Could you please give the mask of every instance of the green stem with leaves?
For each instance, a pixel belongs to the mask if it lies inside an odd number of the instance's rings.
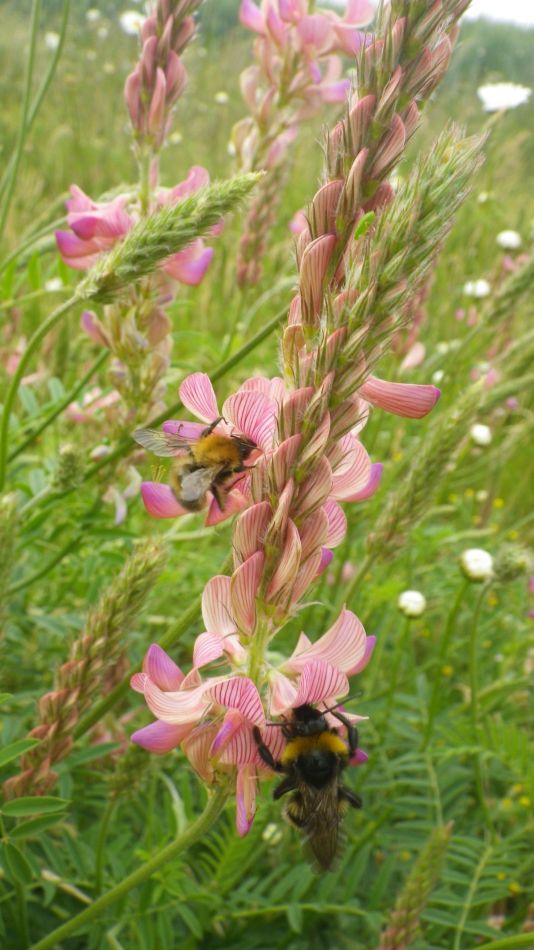
[[[182,833],[177,836],[174,841],[159,851],[150,859],[96,900],[88,907],[32,946],[29,950],[48,950],[55,947],[89,921],[96,919],[106,910],[136,887],[148,879],[167,863],[201,839],[208,833],[223,810],[230,794],[226,786],[220,786],[214,791],[201,815]]]
[[[470,583],[466,578],[462,584],[448,616],[446,627],[441,641],[435,667],[431,694],[428,707],[427,720],[423,743],[423,751],[427,748],[432,735],[435,718],[439,707],[440,695],[442,684],[440,677],[440,669],[446,657],[461,606]]]

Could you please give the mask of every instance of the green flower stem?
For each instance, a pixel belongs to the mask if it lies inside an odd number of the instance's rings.
[[[21,296],[12,298],[4,301],[0,301],[0,311],[4,310],[46,297],[50,296],[52,293],[44,288],[40,289]],[[70,288],[66,287],[62,287],[52,292],[53,294],[70,293]]]
[[[15,881],[14,885],[19,912],[19,917],[20,931],[22,939],[22,945],[27,948],[30,938],[29,931],[27,905],[25,889],[23,885],[20,881]]]
[[[229,796],[229,792],[225,786],[220,786],[211,796],[202,814],[182,833],[177,836],[174,841],[162,849],[118,884],[96,900],[88,907],[32,946],[29,950],[48,950],[59,945],[62,941],[88,922],[99,917],[101,913],[125,896],[134,888],[146,881],[169,861],[173,859],[207,834],[221,813]]]
[[[21,114],[11,170],[7,174],[3,196],[0,208],[0,241],[2,238],[14,190],[18,171],[22,155],[25,140],[28,115],[30,107],[33,74],[41,8],[41,0],[33,0],[30,23],[28,56],[24,86]]]
[[[82,736],[106,714],[128,692],[131,676],[141,670],[141,662],[133,667],[118,685],[106,696],[100,702],[95,704],[92,709],[80,722],[74,732],[74,738],[78,739]],[[171,647],[201,616],[201,604],[199,598],[195,598],[194,602],[187,608],[159,641],[159,646],[164,649]],[[228,556],[219,571],[223,574],[232,569],[233,561],[232,556]]]
[[[510,935],[501,939],[478,945],[481,950],[487,947],[493,950],[519,950],[519,948],[532,948],[534,944],[534,937],[532,933],[527,933],[519,935]]]
[[[24,440],[9,454],[8,459],[10,461],[15,458],[25,450],[29,444],[43,432],[76,398],[82,391],[93,375],[95,375],[108,359],[110,354],[108,350],[103,350],[96,360],[92,363],[85,375],[78,381],[76,385],[54,408],[38,426],[30,432]]]
[[[479,724],[478,715],[478,677],[477,654],[477,640],[480,615],[484,598],[489,588],[489,584],[484,584],[477,600],[470,634],[469,647],[470,713],[474,742],[478,741]],[[484,791],[484,777],[481,756],[478,750],[474,755],[475,778],[478,801],[485,813],[488,824],[491,828],[492,823],[490,811],[487,806]]]
[[[98,837],[95,853],[95,894],[100,895],[102,888],[102,882],[105,859],[105,846],[110,823],[113,817],[118,800],[114,798],[110,800],[105,810],[100,827]]]
[[[412,618],[406,616],[403,630],[401,634],[397,636],[394,651],[389,678],[390,682],[385,714],[385,721],[388,722],[395,697],[398,684],[399,674],[402,659],[406,649],[407,643],[410,642]]]
[[[442,683],[439,674],[441,666],[446,657],[454,630],[460,609],[470,584],[468,580],[464,579],[453,605],[449,613],[445,630],[441,641],[436,664],[431,694],[428,709],[427,722],[423,740],[423,750],[426,749],[432,736],[434,723],[440,702],[440,694]]]
[[[350,603],[355,593],[361,582],[373,565],[376,558],[376,554],[368,554],[365,558],[357,572],[345,589],[344,594],[344,600],[350,607]]]
[[[9,422],[19,387],[28,365],[31,359],[41,342],[62,318],[68,312],[79,302],[79,295],[75,293],[48,317],[35,332],[29,341],[16,370],[6,394],[0,428],[0,492],[3,488],[5,483],[7,449],[9,430]]]

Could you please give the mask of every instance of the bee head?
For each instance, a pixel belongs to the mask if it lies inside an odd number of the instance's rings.
[[[238,450],[241,461],[245,461],[249,458],[253,451],[257,449],[257,444],[252,440],[242,435],[232,435],[231,437]]]

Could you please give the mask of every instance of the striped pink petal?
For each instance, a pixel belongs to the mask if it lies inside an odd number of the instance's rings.
[[[208,684],[206,694],[214,703],[227,709],[237,710],[250,723],[261,725],[266,721],[261,700],[256,686],[248,677],[238,676],[224,678],[213,685]]]
[[[217,659],[224,655],[223,643],[223,639],[215,633],[206,632],[197,636],[194,646],[193,653],[193,663],[195,668],[200,668]]]
[[[226,712],[222,724],[219,728],[211,746],[210,755],[213,757],[218,757],[235,733],[242,728],[244,721],[241,714],[238,710],[232,709]]]
[[[186,422],[178,420],[167,420],[162,427],[163,431],[171,435],[178,435],[187,442],[197,441],[206,429],[206,425],[202,423]]]
[[[203,421],[209,423],[213,422],[219,415],[216,397],[210,380],[207,374],[197,372],[186,377],[180,386],[179,391],[181,401],[186,408]]]
[[[347,675],[352,676],[361,672],[368,664],[370,660],[376,644],[376,636],[367,636],[364,653],[360,660],[351,669],[347,670]]]
[[[371,462],[365,449],[358,439],[351,435],[347,435],[342,441],[347,448],[347,452],[344,462],[333,470],[331,495],[334,499],[343,500],[364,488],[368,483],[371,476]]]
[[[246,28],[261,34],[265,33],[265,21],[263,15],[255,3],[250,0],[241,0],[241,4],[239,14],[240,23]]]
[[[272,511],[269,502],[263,501],[254,505],[244,512],[235,524],[233,539],[234,557],[237,567],[262,547],[266,529],[272,515]]]
[[[294,701],[295,707],[305,704],[314,704],[332,698],[338,698],[345,695],[349,692],[349,683],[346,675],[335,667],[321,660],[313,660],[304,666],[299,682],[298,691]]]
[[[294,582],[299,568],[301,556],[301,545],[299,533],[297,528],[293,521],[288,520],[286,533],[283,550],[278,560],[277,566],[268,586],[266,594],[267,598],[271,600],[282,590],[291,587]]]
[[[264,552],[257,552],[236,569],[231,579],[231,593],[232,615],[239,630],[247,634],[253,633],[256,617],[256,605],[255,600],[263,569],[264,561]]]
[[[202,595],[202,615],[207,631],[222,636],[236,632],[236,626],[232,616],[232,612],[230,592],[230,577],[223,575],[216,575],[207,582]]]
[[[323,456],[319,461],[311,473],[302,484],[300,489],[297,507],[297,511],[300,518],[310,515],[314,510],[323,505],[327,498],[332,492],[332,485],[333,481],[331,468],[327,458]]]
[[[236,489],[233,489],[225,495],[224,502],[224,510],[221,510],[215,498],[211,498],[205,522],[206,526],[213,526],[227,520],[245,509],[248,504],[248,500],[242,492]]]
[[[144,695],[145,686],[148,679],[147,674],[143,672],[133,674],[130,680],[130,684],[131,688],[140,693]]]
[[[206,247],[201,239],[196,239],[186,248],[170,257],[161,265],[166,274],[183,284],[189,286],[196,286],[201,282],[209,267],[214,254],[213,248]]]
[[[299,530],[302,549],[302,562],[319,548],[322,548],[327,542],[327,538],[329,527],[329,519],[324,506],[316,511],[307,519]]]
[[[314,393],[314,389],[310,386],[297,389],[284,398],[282,407],[280,429],[282,438],[288,433],[290,434],[300,430],[304,413]]]
[[[241,720],[241,725],[226,741],[224,747],[219,756],[219,760],[221,764],[241,766],[250,763],[256,764],[257,758],[257,748],[252,734],[252,730],[250,725]]]
[[[146,703],[155,716],[165,722],[177,725],[198,722],[210,706],[210,699],[206,695],[206,691],[209,687],[210,681],[195,688],[169,692],[162,690],[148,678],[145,684],[144,692]]]
[[[157,754],[162,754],[167,753],[179,746],[183,739],[191,732],[192,726],[188,725],[175,726],[158,720],[133,733],[130,740],[142,748]]]
[[[146,510],[152,517],[161,519],[178,517],[186,513],[186,509],[178,503],[170,487],[162,483],[150,482],[143,482],[141,485],[141,493]]]
[[[398,383],[388,382],[370,375],[360,389],[361,395],[370,402],[391,413],[408,418],[421,418],[427,415],[433,408],[441,394],[439,389],[430,385],[420,385],[408,383]]]
[[[323,573],[333,560],[333,552],[327,548],[323,548],[321,553],[321,557],[317,573],[319,575]]]
[[[368,499],[376,492],[380,484],[383,471],[383,463],[373,463],[371,466],[371,472],[369,480],[365,486],[357,492],[343,499],[345,502],[360,502]]]
[[[323,555],[323,551],[328,549],[319,549],[309,555],[298,571],[291,593],[291,603],[294,604],[301,598],[318,576],[320,572]]]
[[[179,689],[184,680],[184,674],[180,669],[162,648],[157,644],[152,644],[149,648],[143,660],[143,670],[160,689],[170,691]]]
[[[272,675],[270,679],[269,710],[271,716],[277,716],[296,706],[295,700],[297,695],[297,689],[290,679],[280,672],[276,671]]]
[[[273,437],[276,425],[276,416],[277,408],[276,403],[261,393],[254,392],[247,390],[241,390],[228,398],[223,405],[223,415],[226,420],[235,427],[238,432],[243,434],[253,441],[264,451],[272,450]]]
[[[182,748],[190,763],[195,771],[204,782],[211,783],[214,778],[214,769],[210,759],[210,751],[213,740],[217,731],[217,725],[212,723],[204,723],[193,729],[189,736],[182,742]]]
[[[307,664],[311,661],[319,660],[336,668],[340,671],[347,674],[358,666],[365,654],[367,638],[363,626],[355,614],[348,610],[343,609],[337,621],[321,638],[311,645],[299,651],[300,641],[295,652],[282,668],[291,672],[302,672]]]
[[[277,491],[281,492],[287,482],[297,457],[302,439],[301,433],[297,434],[285,439],[275,451],[272,458],[272,473],[274,477],[275,487]]]
[[[255,765],[247,764],[238,769],[236,785],[236,826],[238,834],[242,837],[248,833],[251,827],[255,814],[257,778]]]
[[[328,499],[323,507],[328,519],[328,531],[325,543],[329,548],[333,548],[339,545],[345,537],[347,530],[347,520],[344,512],[340,506],[333,499]]]

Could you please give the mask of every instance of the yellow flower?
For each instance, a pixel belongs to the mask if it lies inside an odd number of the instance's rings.
[[[527,808],[529,808],[531,804],[530,798],[526,795],[522,795],[518,800],[521,805]]]
[[[497,872],[496,876],[498,880],[505,880],[507,876],[505,872],[501,871]]]
[[[490,592],[487,598],[487,602],[490,607],[494,607],[499,603],[498,598],[494,592]]]
[[[507,537],[510,541],[514,541],[518,539],[519,535],[519,532],[515,529],[510,529],[507,533]]]
[[[503,508],[505,503],[503,498],[498,497],[493,500],[493,507],[497,509]]]
[[[473,488],[467,488],[464,493],[465,498],[473,498],[475,493]]]
[[[517,894],[521,893],[521,888],[520,884],[514,881],[509,884],[509,891],[513,894]]]
[[[449,677],[453,675],[454,669],[451,665],[447,664],[441,668],[441,670],[442,674],[447,677]]]
[[[524,785],[521,783],[515,783],[511,788],[511,794],[513,795],[517,795],[524,791]]]

